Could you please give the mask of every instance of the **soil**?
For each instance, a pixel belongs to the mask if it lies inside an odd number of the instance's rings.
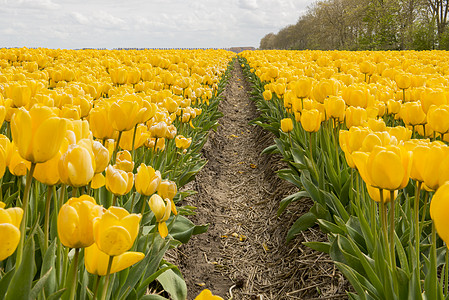
[[[297,191],[295,187],[277,177],[275,171],[284,167],[280,156],[261,155],[262,150],[273,143],[273,136],[257,127],[248,124],[257,116],[257,111],[249,95],[251,88],[244,78],[240,65],[235,63],[231,78],[227,86],[220,104],[220,110],[224,115],[220,120],[221,125],[216,132],[212,132],[202,152],[208,162],[190,187],[199,193],[184,200],[183,204],[197,207],[196,215],[190,218],[196,224],[210,224],[209,229],[206,233],[195,236],[185,245],[168,253],[179,267],[186,281],[189,293],[188,299],[193,299],[205,288],[210,289],[213,293],[227,299],[347,299],[345,291],[349,289],[348,284],[327,255],[312,250],[301,243],[305,241],[325,241],[326,237],[317,227],[304,232],[287,245],[285,239],[288,229],[299,216],[308,211],[312,203],[309,198],[291,205],[281,216],[277,216],[279,200]]]

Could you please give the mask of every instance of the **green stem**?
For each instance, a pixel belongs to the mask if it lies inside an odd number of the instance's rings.
[[[31,163],[31,166],[26,178],[26,182],[23,200],[22,206],[23,212],[23,216],[22,221],[20,225],[20,232],[21,234],[19,243],[17,248],[17,252],[15,268],[17,270],[21,263],[23,254],[23,250],[26,232],[27,215],[28,209],[28,203],[30,195],[30,189],[34,171],[36,166],[36,163]]]
[[[114,194],[113,201],[112,202],[112,206],[116,206],[117,199],[117,195]]]
[[[117,140],[113,154],[112,164],[115,164],[116,160],[116,158],[119,146],[120,138],[121,140],[122,131],[119,131],[118,137]]]
[[[141,216],[143,217],[146,206],[147,205],[146,200],[146,196],[144,195],[142,195],[142,201]]]
[[[448,295],[448,291],[449,278],[449,268],[448,270],[449,264],[449,252],[446,243],[445,265],[444,268],[445,272],[444,281],[444,293],[445,299]]]
[[[381,214],[381,224],[383,236],[383,240],[385,252],[386,255],[389,256],[389,248],[387,230],[387,225],[388,227],[387,220],[387,209],[384,200],[383,193],[383,189],[379,189],[380,194]],[[391,262],[390,258],[387,260]]]
[[[106,299],[106,297],[108,290],[110,275],[110,273],[113,261],[114,256],[109,256],[109,260],[105,280],[102,297],[101,299],[104,300]]]
[[[102,276],[98,275],[95,278],[94,284],[94,288],[93,292],[94,292],[92,300],[96,300],[96,299],[98,292],[99,285],[101,277]]]
[[[138,124],[136,124],[134,128],[132,143],[132,147],[131,152],[132,160],[135,161],[135,150],[134,148],[136,135],[137,129]]]
[[[395,254],[395,245],[394,241],[395,229],[395,223],[394,225],[395,219],[395,207],[394,194],[394,190],[390,190],[390,234],[389,239],[390,237],[389,243],[391,260],[392,264],[393,270],[395,270],[396,263]]]
[[[44,238],[43,251],[42,253],[44,256],[48,248],[49,234],[49,230],[50,210],[50,205],[51,197],[53,190],[53,186],[47,186],[47,191],[45,207],[44,229]]]
[[[75,248],[75,253],[73,263],[73,269],[72,280],[70,288],[70,294],[69,299],[72,300],[75,298],[76,288],[77,284],[78,264],[78,260],[79,256],[80,248]]]
[[[419,227],[420,223],[419,216],[419,206],[420,194],[422,182],[418,181],[416,181],[415,199],[414,204],[415,232],[415,241],[416,261],[416,266],[419,270],[420,268],[420,232]],[[420,283],[418,280],[418,284],[420,285]]]

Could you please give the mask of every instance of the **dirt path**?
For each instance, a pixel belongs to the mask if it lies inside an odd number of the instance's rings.
[[[257,111],[249,96],[250,87],[244,78],[240,66],[236,63],[232,72],[232,77],[224,93],[220,108],[224,115],[220,120],[221,125],[217,131],[211,134],[203,150],[203,154],[209,162],[197,176],[192,187],[199,193],[186,199],[186,204],[196,206],[197,214],[191,219],[197,224],[209,223],[210,227],[207,233],[196,236],[173,254],[185,278],[189,292],[189,299],[193,299],[203,288],[208,288],[225,299],[229,299],[231,290],[234,299],[308,299],[327,295],[338,296],[342,290],[341,277],[326,257],[303,246],[302,241],[323,239],[323,235],[317,230],[312,230],[299,237],[288,245],[285,244],[285,236],[288,229],[298,216],[308,210],[310,203],[299,203],[296,207],[291,207],[278,219],[276,215],[280,199],[293,192],[294,188],[276,177],[274,172],[280,168],[280,157],[260,156],[261,151],[273,143],[273,138],[259,128],[249,125],[249,121],[257,117]]]

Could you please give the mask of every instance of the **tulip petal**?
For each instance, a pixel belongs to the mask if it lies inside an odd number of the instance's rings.
[[[447,201],[449,193],[449,183],[445,183],[445,184],[438,188],[431,200],[430,207],[430,213],[431,217],[434,222],[438,234],[444,242],[448,245],[449,243],[449,201]]]
[[[13,224],[12,221],[11,216],[5,209],[1,208],[0,211],[0,223],[6,223]]]
[[[30,148],[32,139],[32,122],[30,114],[26,111],[21,109],[15,113],[11,121],[11,128],[13,140],[17,147],[22,158],[29,160],[33,159],[30,152]]]
[[[129,214],[129,215],[120,220],[120,223],[129,233],[133,242],[137,236],[139,231],[139,224],[141,219],[141,215],[139,214]]]
[[[32,148],[34,162],[38,163],[45,162],[49,160],[55,156],[59,150],[63,139],[65,135],[65,131],[66,125],[65,120],[60,118],[50,118],[42,122],[42,123],[36,130],[33,139],[33,143]]]
[[[60,210],[58,216],[57,224],[58,234],[60,240],[63,245],[67,247],[74,248],[80,246],[76,243],[71,242],[73,241],[79,241],[80,235],[79,229],[77,224],[79,224],[79,217],[77,212],[75,208],[69,205],[63,205]]]
[[[158,223],[158,230],[161,237],[164,238],[168,235],[168,228],[165,222],[162,222]]]
[[[9,215],[11,219],[11,224],[18,228],[20,227],[21,221],[23,216],[23,212],[22,208],[18,207],[11,207],[13,208],[8,208],[6,211]]]
[[[111,274],[114,273],[121,271],[140,261],[145,257],[144,253],[138,252],[126,252],[118,256],[114,257],[113,263],[111,269]]]
[[[11,224],[0,224],[0,235],[2,239],[0,246],[0,261],[5,259],[11,255],[13,254],[16,249],[20,239],[20,232],[17,227]]]
[[[128,250],[132,247],[133,241],[131,238],[130,234],[124,227],[120,226],[111,226],[105,230],[100,233],[100,238],[98,241],[96,238],[96,242],[100,250],[111,256],[116,256],[121,254]]]

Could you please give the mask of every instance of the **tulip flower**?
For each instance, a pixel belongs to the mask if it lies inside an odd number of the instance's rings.
[[[424,113],[427,114],[429,109],[432,105],[434,105],[438,106],[448,104],[448,100],[446,94],[443,90],[439,89],[426,89],[421,93],[420,102],[421,106]]]
[[[117,154],[116,163],[114,166],[118,169],[122,170],[126,172],[132,172],[134,168],[134,163],[131,155],[129,151],[125,150],[121,151],[120,150]]]
[[[21,235],[19,228],[23,215],[23,209],[16,207],[12,208],[4,209],[5,205],[3,202],[0,202],[0,235],[2,239],[0,245],[0,261],[5,259],[13,254],[17,247],[19,243]]]
[[[427,122],[432,129],[434,131],[440,133],[444,138],[444,134],[448,133],[449,131],[449,105],[445,105],[437,106],[433,105],[428,109],[427,116]]]
[[[223,300],[223,298],[222,297],[213,295],[211,291],[207,289],[203,290],[194,300]]]
[[[263,92],[263,96],[264,100],[269,101],[272,99],[272,92],[270,90],[266,90]]]
[[[330,96],[328,99],[324,100],[326,113],[327,117],[335,119],[338,122],[343,122],[343,121],[345,117],[345,112],[346,106],[344,101],[341,97],[335,96]]]
[[[141,108],[138,102],[134,101],[116,101],[111,104],[109,111],[108,117],[111,123],[113,129],[121,132],[130,130],[134,128],[138,121],[138,115]]]
[[[316,109],[312,109],[310,110],[304,110],[302,111],[301,120],[301,124],[305,131],[310,132],[317,132],[320,128],[321,120],[321,116],[320,112]]]
[[[90,128],[94,137],[100,139],[100,140],[109,139],[114,137],[114,133],[115,131],[111,124],[109,120],[109,116],[108,112],[109,108],[108,105],[97,105],[90,111],[88,119],[89,120]]]
[[[141,214],[131,214],[123,208],[112,206],[99,217],[94,219],[93,224],[93,229],[94,239],[98,249],[110,256],[116,256],[124,253],[131,248],[138,233],[139,229],[139,223],[141,219]]]
[[[75,144],[69,145],[67,152],[62,155],[58,165],[60,180],[64,183],[74,187],[79,187],[87,185],[92,179],[95,173],[96,166],[95,163],[95,159],[92,148],[92,141],[88,139],[84,139]]]
[[[151,210],[154,214],[156,218],[156,221],[158,225],[158,230],[161,237],[164,238],[168,235],[168,228],[165,222],[167,221],[170,216],[171,210],[171,202],[169,199],[165,199],[165,204],[163,199],[157,194],[153,194],[150,198],[148,202]]]
[[[109,165],[106,169],[106,173],[105,180],[106,189],[111,192],[115,195],[124,195],[128,193],[132,189],[133,183],[134,178],[132,172],[126,172],[117,168],[113,166]]]
[[[95,199],[87,195],[83,195],[78,198],[70,198],[61,208],[58,215],[57,223],[58,235],[61,242],[64,246],[71,248],[83,248],[91,246],[94,242],[93,231],[93,219],[101,216],[103,212],[103,207],[96,204]]]
[[[98,246],[94,243],[89,247],[85,249],[84,263],[87,271],[93,275],[106,276],[109,259],[109,255],[99,250]],[[113,274],[121,271],[127,268],[140,261],[145,257],[144,253],[138,252],[132,252],[128,251],[114,257],[111,267],[110,274]]]
[[[119,144],[121,149],[126,149],[124,150],[132,151],[133,149],[133,138],[134,140],[134,150],[141,147],[150,136],[150,134],[147,129],[147,127],[143,124],[138,124],[136,128],[128,131],[123,132]]]
[[[12,136],[15,143],[22,158],[33,163],[42,163],[47,161],[56,155],[59,150],[66,132],[66,121],[56,116],[49,107],[34,106],[29,112],[21,108],[12,118],[11,123]]]
[[[135,186],[138,193],[146,196],[150,196],[156,192],[161,182],[161,173],[157,170],[155,171],[151,166],[147,166],[143,163],[137,168],[137,173],[135,179]]]
[[[353,126],[363,126],[364,124],[367,120],[368,119],[367,112],[364,108],[360,107],[357,107],[351,106],[346,109],[345,114],[345,121],[347,128],[351,128]]]
[[[159,185],[157,191],[160,196],[164,199],[169,199],[171,203],[171,210],[175,216],[176,214],[177,216],[177,212],[175,204],[173,199],[177,193],[177,186],[175,182],[173,181],[167,180],[163,180]]]
[[[296,97],[301,98],[305,98],[309,97],[310,94],[312,89],[312,81],[310,78],[306,77],[302,77],[294,83],[294,90]]]
[[[175,141],[176,147],[180,149],[186,149],[190,147],[192,140],[192,138],[185,138],[185,137],[181,135],[177,135],[179,136],[176,136]]]
[[[413,126],[421,124],[424,124],[426,121],[426,115],[423,110],[420,103],[416,102],[408,102],[403,104],[400,111],[400,115],[403,120],[405,124]]]
[[[95,174],[101,173],[105,170],[109,163],[110,155],[109,150],[105,147],[99,142],[95,140],[92,144],[92,149],[95,159]]]
[[[396,73],[395,80],[397,85],[399,89],[403,90],[407,89],[411,86],[412,82],[412,79],[410,75],[408,74],[402,73],[398,73],[397,75]]]
[[[280,121],[281,130],[286,133],[288,133],[292,131],[293,129],[293,123],[291,118],[285,118]]]
[[[438,234],[448,247],[449,243],[449,208],[448,206],[449,202],[447,201],[449,196],[449,182],[446,182],[437,189],[431,200],[430,205],[430,215],[435,225]]]
[[[366,183],[380,189],[384,189],[392,191],[403,188],[407,185],[409,180],[412,162],[412,152],[408,151],[402,146],[394,146],[390,145],[385,147],[379,146],[375,146],[369,154],[364,152],[354,152],[352,155],[356,166],[359,171],[362,178]]]

